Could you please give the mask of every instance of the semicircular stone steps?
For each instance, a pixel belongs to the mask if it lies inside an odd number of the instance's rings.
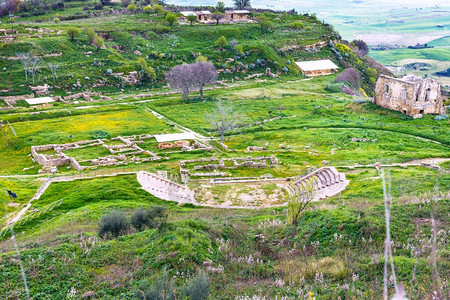
[[[336,195],[345,189],[349,182],[349,180],[346,180],[345,174],[339,172],[333,167],[323,167],[321,168],[293,181],[294,184],[302,191],[308,191],[311,187],[315,191],[314,200],[315,201]],[[292,188],[287,188],[289,194],[294,192]]]

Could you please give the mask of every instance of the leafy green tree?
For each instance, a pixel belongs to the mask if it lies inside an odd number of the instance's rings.
[[[170,12],[168,12],[165,18],[165,20],[169,25],[170,26],[172,27],[175,23],[177,19],[177,17],[174,13]]]
[[[197,21],[197,16],[195,15],[189,15],[187,18],[187,20],[191,23],[189,24],[193,25],[193,23]]]
[[[104,40],[97,36],[96,36],[93,41],[93,44],[96,48],[97,53],[104,45]]]
[[[241,9],[249,8],[251,7],[250,0],[233,0],[234,4],[236,8]]]
[[[153,68],[149,66],[148,65],[145,59],[141,57],[140,56],[137,60],[137,64],[138,64],[145,78],[152,79],[150,80],[155,80],[156,78],[156,74]]]
[[[66,32],[69,37],[72,40],[70,41],[74,41],[74,40],[81,32],[82,31],[78,28],[74,27],[70,27],[66,29]]]
[[[215,7],[215,10],[219,12],[224,13],[225,11],[225,3],[221,1],[217,2],[217,3]]]
[[[222,37],[219,37],[217,41],[216,40],[215,45],[221,49],[225,48],[228,44],[227,40],[225,36],[220,36]]]
[[[159,15],[163,14],[164,12],[163,6],[159,5],[160,4],[155,4],[153,7],[154,11]]]
[[[216,21],[216,25],[219,25],[219,21],[223,19],[225,17],[224,13],[220,12],[221,11],[217,11],[212,13],[211,18],[215,19]]]
[[[95,38],[97,37],[97,34],[91,29],[87,28],[86,27],[85,32],[89,39],[90,43],[93,43]]]

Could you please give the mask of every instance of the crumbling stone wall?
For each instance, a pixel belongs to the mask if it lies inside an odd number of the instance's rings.
[[[378,79],[375,90],[374,103],[377,105],[390,109],[398,111],[411,116],[415,116],[423,114],[444,114],[445,111],[441,94],[441,87],[439,83],[431,78],[427,78],[423,80],[419,77],[409,75],[401,79],[393,78],[382,74]]]

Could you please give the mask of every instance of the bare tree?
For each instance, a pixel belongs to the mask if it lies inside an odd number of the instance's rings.
[[[217,72],[214,66],[211,62],[206,62],[200,61],[193,64],[189,65],[191,69],[190,75],[195,83],[199,89],[200,94],[200,98],[203,99],[203,89],[205,85],[211,84],[215,82],[217,78]]]
[[[39,69],[42,62],[41,58],[36,56],[35,56],[30,59],[30,61],[29,68],[31,72],[32,76],[33,86],[35,83],[35,75],[38,69]]]
[[[191,66],[187,64],[183,64],[174,67],[166,74],[166,78],[170,86],[177,89],[180,89],[183,95],[183,100],[187,100],[189,95],[190,89],[197,84],[193,79]]]
[[[57,64],[47,63],[47,65],[51,72],[53,79],[54,83],[55,83],[57,76],[57,70],[59,69],[59,65]]]
[[[302,213],[306,208],[314,199],[316,191],[314,187],[314,180],[318,180],[314,177],[300,182],[292,182],[289,186],[288,191],[286,196],[288,213],[288,219],[295,227],[297,226]]]
[[[206,119],[208,120],[215,130],[217,130],[221,137],[221,140],[224,141],[224,135],[231,130],[237,127],[242,118],[240,113],[238,113],[235,107],[231,101],[225,101],[219,100],[217,103],[215,108],[210,112],[205,115]]]
[[[19,57],[23,65],[25,74],[26,82],[28,81],[28,71],[30,67],[30,63],[33,57],[31,53],[19,53],[15,55],[18,57]]]

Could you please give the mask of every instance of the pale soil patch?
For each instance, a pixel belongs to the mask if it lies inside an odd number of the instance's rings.
[[[233,184],[207,185],[201,185],[195,189],[195,199],[201,204],[231,206],[245,206],[266,207],[274,205],[280,205],[285,202],[284,195],[284,189],[287,185],[287,182],[281,181],[272,181],[270,182],[257,182]]]

